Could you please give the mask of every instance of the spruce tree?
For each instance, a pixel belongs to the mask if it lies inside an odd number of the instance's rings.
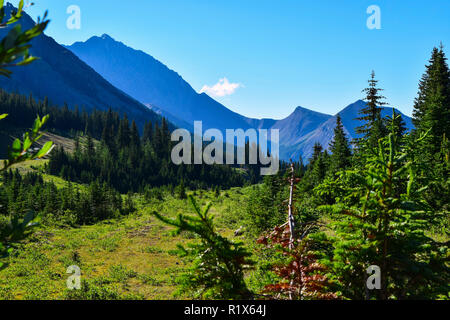
[[[111,107],[106,115],[106,119],[102,133],[102,137],[101,138],[104,143],[112,150],[113,149],[114,141],[114,134],[113,119],[113,115]]]
[[[327,174],[329,166],[329,161],[330,156],[326,150],[324,152],[320,154],[316,161],[314,162],[311,173],[311,179],[313,183],[314,187],[315,186],[321,183]]]
[[[310,161],[310,165],[314,165],[312,164],[318,159],[321,154],[323,150],[323,149],[322,145],[318,142],[317,141],[314,145],[313,150],[313,155],[311,160]]]
[[[130,134],[131,138],[131,145],[138,150],[140,149],[140,138],[138,129],[135,121],[133,119],[132,123],[131,132]]]
[[[147,122],[144,127],[142,139],[142,140],[145,144],[147,141],[152,141],[153,135],[153,129],[152,122]]]
[[[199,241],[191,243],[185,246],[178,245],[178,253],[181,257],[185,257],[190,263],[190,267],[182,274],[178,277],[177,281],[180,286],[178,293],[190,293],[194,298],[207,299],[248,299],[252,297],[252,293],[247,286],[244,277],[244,272],[254,263],[250,258],[251,254],[247,250],[242,243],[230,241],[219,234],[216,230],[214,223],[213,217],[209,212],[211,205],[210,203],[202,210],[192,196],[188,196],[191,202],[195,212],[195,216],[179,214],[176,219],[171,219],[163,216],[155,212],[152,213],[157,219],[171,226],[176,227],[176,233],[187,232],[198,236]]]
[[[362,136],[354,141],[359,148],[366,144],[370,147],[375,148],[378,146],[378,140],[386,135],[386,129],[381,118],[381,111],[383,106],[387,104],[384,100],[387,99],[380,93],[384,90],[377,86],[378,82],[375,78],[375,72],[372,70],[371,79],[368,80],[369,86],[362,91],[362,92],[366,94],[365,100],[367,106],[359,111],[360,117],[356,118],[356,120],[364,121],[364,124],[356,128],[355,132]]]
[[[428,132],[427,136],[419,147],[423,150],[422,154],[428,156],[433,156],[440,151],[441,146],[444,135],[450,137],[450,72],[442,44],[440,49],[434,47],[429,63],[426,67],[426,71],[419,83],[419,90],[417,98],[415,100],[413,115],[413,121],[418,135]]]
[[[385,127],[390,127],[391,129],[391,133],[392,133],[397,137],[398,141],[402,140],[407,130],[405,121],[403,119],[401,115],[393,108],[392,111],[392,116],[387,116],[387,117],[383,119],[385,123]]]
[[[119,127],[117,138],[117,143],[120,149],[125,148],[129,146],[130,144],[130,132],[129,121],[126,114],[125,114],[123,118],[120,122]]]
[[[344,169],[350,166],[350,161],[352,153],[350,147],[349,142],[345,134],[343,125],[341,119],[340,115],[338,113],[336,120],[336,126],[334,130],[334,137],[330,144],[330,150],[332,154],[331,157],[331,168],[333,172],[337,172],[339,170]]]

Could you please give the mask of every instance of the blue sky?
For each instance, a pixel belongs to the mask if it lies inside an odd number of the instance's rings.
[[[280,118],[287,117],[298,105],[333,115],[347,105],[362,97],[361,92],[373,68],[390,104],[410,116],[418,83],[433,47],[443,42],[450,57],[450,0],[351,0],[341,1],[271,0],[127,0],[35,0],[35,6],[26,10],[35,18],[48,8],[51,21],[47,33],[60,43],[68,44],[106,33],[132,47],[147,52],[177,72],[199,92],[205,86],[212,87],[221,79],[226,78],[215,92],[223,96],[215,98],[229,108],[247,116]],[[67,9],[71,5],[78,5],[81,10],[81,30],[70,30],[66,27]],[[370,5],[378,5],[381,10],[381,30],[369,30],[365,24],[369,16],[366,11]]]

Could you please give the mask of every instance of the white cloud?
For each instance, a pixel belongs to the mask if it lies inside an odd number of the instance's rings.
[[[242,85],[238,83],[230,83],[228,79],[225,77],[221,79],[216,84],[211,87],[206,85],[204,85],[200,91],[200,93],[206,93],[211,96],[214,97],[222,97],[230,95],[234,93],[238,88],[242,87]]]

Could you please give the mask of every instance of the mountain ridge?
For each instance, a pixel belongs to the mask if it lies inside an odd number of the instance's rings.
[[[113,39],[107,35],[94,36],[83,42],[78,42],[66,47],[92,67],[114,85],[135,98],[142,103],[157,107],[185,122],[192,123],[197,120],[202,120],[205,128],[213,128],[226,129],[237,124],[244,129],[250,128],[246,118],[230,110],[204,93],[197,93],[176,71],[172,70],[152,56],[140,50],[133,49],[122,42]],[[127,77],[122,76],[127,73]]]

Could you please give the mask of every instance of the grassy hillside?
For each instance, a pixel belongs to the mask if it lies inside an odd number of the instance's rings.
[[[176,237],[171,234],[171,228],[164,225],[152,216],[150,212],[155,211],[172,217],[179,213],[193,212],[187,200],[181,200],[167,194],[164,199],[147,201],[141,195],[134,195],[137,210],[134,214],[118,219],[104,221],[95,225],[76,228],[42,226],[25,242],[20,244],[20,250],[5,260],[9,266],[0,271],[0,299],[121,299],[173,299],[176,287],[173,281],[184,266],[182,260],[173,253],[177,243],[185,243],[192,240],[186,233]],[[222,193],[218,198],[211,192],[195,192],[196,197],[202,205],[212,200],[220,233],[233,238],[233,228],[237,225],[230,220],[229,212],[242,210],[241,204],[247,190],[237,188]],[[66,286],[66,281],[70,274],[66,274],[66,269],[71,265],[77,265],[81,268],[84,291],[69,291]],[[45,161],[22,163],[18,169],[23,172],[37,170]],[[56,177],[45,175],[44,179],[53,181],[60,187],[66,185],[64,181]]]

